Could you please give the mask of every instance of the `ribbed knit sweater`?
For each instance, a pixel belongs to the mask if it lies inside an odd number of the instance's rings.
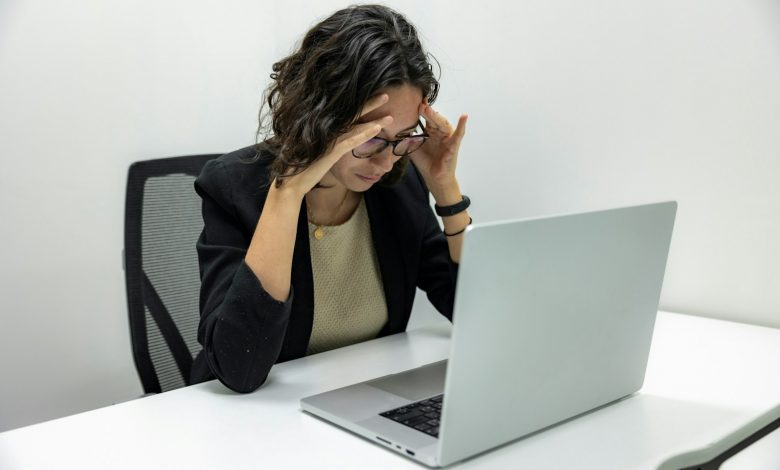
[[[379,266],[370,231],[370,223],[363,198],[349,220],[340,225],[321,227],[325,235],[318,241],[313,234],[316,226],[309,222],[309,238],[314,287],[314,315],[312,331],[306,354],[313,354],[375,338],[387,321],[388,314]]]

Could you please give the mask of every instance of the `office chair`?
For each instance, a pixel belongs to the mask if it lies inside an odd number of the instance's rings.
[[[199,320],[199,297],[200,277],[195,244],[203,226],[200,197],[194,191],[193,182],[205,163],[219,154],[209,154],[158,159],[132,163],[128,173],[125,213],[125,241],[123,259],[125,273],[130,329],[134,361],[146,394],[167,391],[190,384],[190,370],[194,355],[201,349],[196,337]]]

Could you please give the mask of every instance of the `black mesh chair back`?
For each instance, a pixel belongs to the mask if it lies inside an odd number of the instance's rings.
[[[218,154],[166,158],[133,163],[129,169],[125,213],[125,238],[124,261],[131,339],[134,359],[145,393],[158,393],[189,385],[190,368],[194,357],[201,348],[197,340],[200,277],[195,243],[203,227],[200,198],[194,190],[193,183],[204,164]]]

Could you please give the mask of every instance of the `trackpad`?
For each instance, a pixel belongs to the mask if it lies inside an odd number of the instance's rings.
[[[446,371],[447,361],[445,360],[411,370],[365,382],[365,384],[410,400],[415,401],[443,393]]]

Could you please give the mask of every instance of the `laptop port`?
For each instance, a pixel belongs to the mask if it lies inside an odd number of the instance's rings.
[[[415,452],[408,449],[406,449],[406,453],[410,455],[411,456],[415,456]]]
[[[392,443],[389,441],[378,436],[376,436],[377,439],[382,442],[387,444],[388,445],[392,446]]]

